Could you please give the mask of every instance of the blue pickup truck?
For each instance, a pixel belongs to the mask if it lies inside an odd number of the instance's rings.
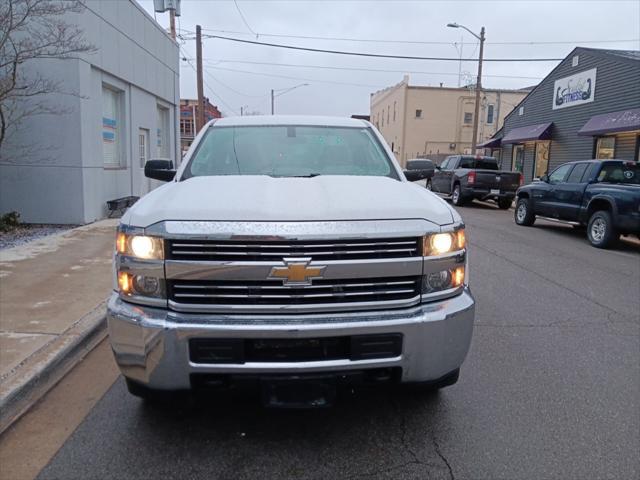
[[[546,217],[570,222],[577,226],[587,227],[587,237],[592,245],[599,248],[607,248],[617,241],[620,234],[631,234],[640,235],[640,163],[620,160],[592,160],[567,163],[560,166],[539,180],[519,188],[516,193],[517,202],[514,217],[518,225],[529,226],[534,223],[536,216]]]

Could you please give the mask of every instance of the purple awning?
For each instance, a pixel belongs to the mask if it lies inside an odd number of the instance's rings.
[[[636,130],[640,130],[640,108],[634,109],[620,111],[592,116],[587,123],[578,131],[578,135],[586,135],[590,136],[616,132]]]
[[[539,124],[516,128],[509,131],[502,139],[502,143],[517,143],[525,141],[542,140],[547,140],[551,138],[551,131],[552,123],[545,123],[543,124]]]
[[[478,148],[496,148],[500,147],[502,138],[491,138],[484,142],[477,145]]]

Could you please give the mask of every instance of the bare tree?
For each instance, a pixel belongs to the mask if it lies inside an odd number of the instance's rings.
[[[25,118],[35,115],[51,113],[60,113],[55,104],[45,100],[48,94],[78,94],[65,90],[61,82],[45,76],[36,69],[27,69],[30,63],[38,59],[62,59],[93,51],[93,47],[85,41],[82,31],[75,25],[68,22],[69,15],[81,13],[84,7],[83,0],[0,0],[0,149],[11,131],[16,129]]]

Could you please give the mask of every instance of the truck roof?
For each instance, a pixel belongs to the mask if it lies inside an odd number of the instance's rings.
[[[370,124],[364,120],[345,117],[317,116],[300,115],[263,115],[259,116],[246,116],[226,117],[215,120],[209,123],[217,126],[269,126],[292,125],[318,126],[339,127],[349,127],[360,128],[369,126]]]

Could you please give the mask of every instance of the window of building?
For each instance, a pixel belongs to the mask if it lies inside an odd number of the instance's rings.
[[[596,152],[595,159],[613,159],[615,152],[615,137],[611,136],[607,137],[601,137],[597,138],[596,145]]]
[[[523,116],[524,112],[524,108],[522,105],[518,110],[518,114],[519,116]]]
[[[422,110],[420,109],[416,109],[415,113],[415,117],[418,118],[422,118]]]
[[[157,107],[157,154],[159,158],[170,158],[169,151],[169,109],[159,105]]]
[[[473,121],[473,113],[469,112],[465,112],[464,115],[464,123],[467,124],[471,124]]]
[[[396,103],[398,102],[394,101],[393,119],[394,123],[396,120]]]
[[[390,116],[390,106],[388,106],[387,109],[387,124],[389,124]]]
[[[194,134],[193,123],[192,119],[188,118],[183,118],[181,119],[180,120],[180,132],[182,136],[193,136]]]
[[[578,66],[579,62],[579,55],[576,55],[572,57],[572,66],[574,67]]]
[[[395,152],[394,146],[394,142],[391,143],[391,148],[392,152]]]
[[[577,163],[574,167],[567,179],[567,183],[580,183],[583,181],[583,177],[588,168],[590,164],[588,163]]]
[[[535,150],[533,172],[533,178],[539,178],[546,174],[548,170],[549,156],[549,152],[550,142],[536,142],[535,146]]]
[[[512,151],[512,163],[511,170],[516,171],[521,173],[523,172],[524,154],[524,145],[514,145]]]
[[[384,127],[384,112],[383,110],[381,117],[381,126]]]
[[[493,124],[494,120],[494,106],[493,104],[489,104],[487,107],[487,124]]]
[[[107,167],[120,167],[123,162],[123,153],[122,134],[123,130],[122,119],[122,92],[103,85],[102,92],[102,126],[103,164]]]
[[[566,164],[559,167],[550,174],[549,179],[549,183],[557,184],[558,183],[562,183],[570,169],[572,168],[573,164]]]

